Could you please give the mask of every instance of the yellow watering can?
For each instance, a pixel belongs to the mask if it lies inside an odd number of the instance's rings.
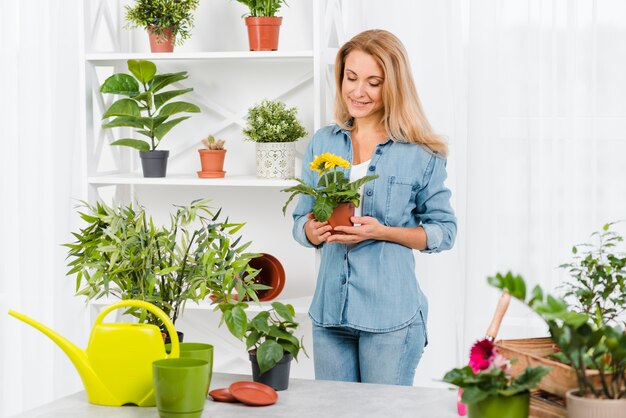
[[[113,304],[103,309],[96,319],[92,329],[87,350],[82,350],[61,335],[28,317],[14,311],[9,311],[9,314],[23,321],[44,333],[58,345],[68,356],[78,371],[85,387],[89,401],[94,404],[112,406],[121,406],[127,404],[134,404],[140,406],[154,406],[156,402],[153,385],[152,364],[155,360],[179,357],[179,340],[173,324],[169,318],[161,309],[147,302],[135,300],[125,300]],[[172,340],[171,353],[167,356],[161,332],[157,326],[149,324],[123,323],[101,323],[105,316],[112,311],[124,307],[135,307],[145,309],[157,316],[164,324]]]

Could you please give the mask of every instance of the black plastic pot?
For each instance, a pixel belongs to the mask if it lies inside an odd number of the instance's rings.
[[[166,334],[164,341],[164,344],[171,344],[171,340],[169,335],[165,329],[165,331],[161,330]],[[179,343],[182,342],[183,342],[184,337],[184,333],[179,331],[176,331],[176,332],[178,336]]]
[[[293,358],[291,354],[285,353],[282,359],[271,369],[262,374],[261,375],[256,357],[256,354],[249,353],[250,362],[251,360],[253,381],[265,384],[273,388],[277,391],[287,390],[289,382],[290,365]]]
[[[144,177],[152,178],[165,177],[167,169],[167,163],[169,155],[169,151],[153,150],[155,151],[139,151],[140,155]]]

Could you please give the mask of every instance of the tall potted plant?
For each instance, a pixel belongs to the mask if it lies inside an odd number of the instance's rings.
[[[285,0],[236,0],[248,7],[249,13],[245,14],[245,21],[248,31],[249,47],[251,51],[265,51],[278,49],[280,27],[282,23],[282,17],[274,16],[283,4],[287,4]]]
[[[110,120],[101,127],[106,128],[129,127],[135,128],[137,133],[147,137],[147,140],[128,138],[116,140],[110,145],[128,146],[139,150],[142,163],[144,177],[165,177],[166,173],[169,151],[156,149],[164,137],[171,129],[191,116],[184,116],[171,119],[172,116],[184,113],[199,113],[200,109],[197,105],[182,101],[169,102],[169,100],[194,90],[191,88],[162,91],[165,87],[188,78],[187,72],[157,74],[157,69],[154,63],[144,60],[128,60],[128,69],[132,75],[121,73],[115,74],[107,78],[100,88],[101,93],[120,95],[125,97],[113,102],[101,118]]]
[[[376,179],[379,175],[367,175],[351,183],[344,170],[350,169],[350,163],[346,160],[331,153],[326,153],[315,157],[309,168],[319,174],[319,179],[316,186],[312,186],[297,177],[299,184],[282,190],[291,194],[282,209],[285,215],[287,207],[293,198],[300,193],[314,197],[313,214],[314,218],[320,222],[328,221],[333,228],[337,226],[352,226],[351,218],[354,214],[354,209],[360,205],[360,197],[359,189],[363,184]]]
[[[279,101],[273,101],[265,99],[261,103],[250,108],[247,117],[247,126],[243,131],[245,139],[256,143],[257,177],[264,178],[279,178],[284,179],[293,177],[295,168],[295,141],[307,135],[307,132],[297,117],[297,108],[287,108],[285,104]]]
[[[567,409],[569,418],[623,418],[626,410],[626,334],[622,324],[608,325],[602,321],[596,322],[591,314],[574,311],[565,299],[545,294],[540,286],[536,286],[528,298],[526,294],[526,285],[522,277],[509,273],[488,278],[488,282],[493,286],[507,291],[513,296],[525,303],[543,319],[548,326],[551,337],[560,350],[559,359],[572,367],[577,377],[578,387],[567,391]],[[597,380],[591,379],[588,373],[589,369],[597,371]]]
[[[236,338],[245,340],[252,367],[253,381],[264,383],[278,391],[288,389],[290,366],[292,359],[296,359],[301,349],[307,355],[301,340],[292,335],[299,325],[295,320],[295,311],[292,305],[273,301],[271,309],[259,312],[254,318],[248,320],[245,310],[248,305],[242,302],[231,304],[220,304],[224,320],[229,330]]]
[[[77,241],[65,245],[68,249],[68,275],[76,275],[76,285],[77,295],[85,296],[87,300],[99,299],[104,296],[112,296],[121,299],[136,299],[151,302],[164,311],[175,324],[188,300],[198,302],[210,294],[218,296],[218,302],[227,303],[232,300],[232,293],[246,295],[255,300],[257,287],[253,281],[258,271],[247,265],[257,254],[244,252],[251,243],[240,243],[241,237],[234,236],[245,224],[219,220],[221,209],[215,212],[207,206],[208,201],[195,200],[186,206],[179,206],[170,217],[169,225],[157,226],[143,207],[126,206],[112,207],[100,202],[93,206],[84,202],[80,216],[86,224],[73,234]],[[160,324],[153,316],[132,309],[128,312],[138,317],[141,322]]]
[[[135,5],[126,5],[126,19],[130,28],[142,27],[146,29],[148,33],[152,52],[172,52],[175,45],[181,45],[191,36],[190,32],[193,27],[193,13],[199,4],[199,0],[135,0]]]

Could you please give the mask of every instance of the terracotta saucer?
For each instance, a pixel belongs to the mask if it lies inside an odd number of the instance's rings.
[[[213,399],[214,401],[221,402],[227,402],[231,403],[238,402],[238,401],[230,392],[228,388],[221,388],[219,389],[215,389],[209,392],[209,394]]]
[[[246,405],[255,406],[265,406],[274,404],[278,398],[278,393],[272,388],[259,382],[241,381],[230,384],[229,389],[230,393],[238,400]]]
[[[198,171],[197,174],[199,178],[222,178],[224,177],[226,172],[224,171],[214,171],[216,172],[210,171]]]

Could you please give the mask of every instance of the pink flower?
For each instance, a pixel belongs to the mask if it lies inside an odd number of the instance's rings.
[[[500,368],[503,372],[504,371],[507,376],[510,374],[511,364],[510,360],[498,353],[497,352],[495,348],[494,347],[494,352],[495,354],[492,359],[492,367],[496,368]]]
[[[491,365],[492,358],[495,354],[495,349],[493,344],[489,339],[484,339],[476,342],[471,349],[470,353],[470,357],[469,364],[473,371],[476,373],[482,370],[488,369]]]

